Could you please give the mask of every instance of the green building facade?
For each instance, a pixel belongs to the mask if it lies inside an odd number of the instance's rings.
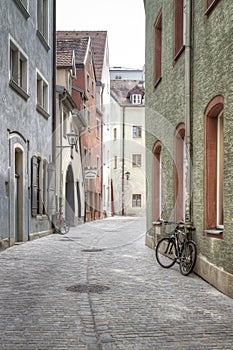
[[[170,220],[184,220],[197,228],[192,235],[198,247],[198,256],[195,272],[224,293],[233,297],[233,201],[232,197],[233,181],[233,42],[233,2],[228,0],[145,0],[146,26],[146,54],[145,77],[146,86],[145,99],[146,112],[147,184],[147,226],[146,245],[154,247],[159,235],[166,229],[159,223],[159,219]]]

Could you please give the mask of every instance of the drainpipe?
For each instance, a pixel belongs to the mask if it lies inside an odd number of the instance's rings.
[[[124,175],[125,157],[125,108],[123,105],[123,113],[122,130],[122,216],[126,215],[125,214],[125,208],[124,210],[125,202],[124,184]]]
[[[62,98],[61,98],[59,103],[60,115],[60,130],[59,128],[60,136],[60,140],[59,144],[60,148],[60,168],[59,172],[60,174],[60,178],[59,185],[60,183],[59,190],[59,214],[63,213],[62,212],[62,192],[62,160],[63,144],[62,140],[63,136],[62,128],[63,122],[63,110],[62,106],[63,102],[67,97],[67,92],[65,91]]]
[[[184,0],[184,15],[185,31],[184,35],[185,45],[185,193],[185,222],[190,223],[192,222],[191,215],[191,190],[192,192],[191,181],[192,176],[191,167],[191,29],[192,7],[192,0]]]
[[[87,194],[86,190],[85,175],[83,164],[82,146],[81,133],[79,136],[79,146],[80,150],[81,166],[83,178],[84,196],[84,224],[86,221],[86,210]],[[85,91],[80,88],[74,85],[72,85],[72,89],[80,93],[81,94],[82,106],[82,114],[83,120],[85,117],[84,113],[84,109]]]

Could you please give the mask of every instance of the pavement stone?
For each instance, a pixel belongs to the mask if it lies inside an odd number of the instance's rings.
[[[233,300],[219,292],[193,273],[186,277],[181,275],[177,264],[169,269],[162,269],[155,260],[153,251],[145,246],[145,219],[133,217],[112,217],[71,228],[70,232],[64,236],[55,234],[19,245],[14,246],[0,253],[0,350],[43,350],[47,349],[106,350],[233,350]],[[102,286],[109,289],[102,290]]]

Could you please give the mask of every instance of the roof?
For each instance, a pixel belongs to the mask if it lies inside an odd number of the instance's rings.
[[[57,54],[59,51],[68,52],[72,52],[74,49],[75,53],[75,63],[77,64],[84,63],[88,46],[89,42],[89,37],[84,37],[86,38],[81,38],[77,40],[70,39],[60,40],[58,38],[57,43]]]
[[[118,103],[123,104],[130,104],[129,100],[130,94],[135,93],[135,91],[143,96],[144,96],[144,88],[138,81],[134,80],[111,80],[110,83],[110,91],[111,95]]]
[[[107,42],[107,31],[57,31],[57,40],[71,39],[75,40],[87,37],[91,37],[91,44],[93,51],[93,56],[96,74],[97,81],[101,81],[102,79],[102,75],[104,60],[105,53]]]
[[[71,67],[72,65],[72,61],[73,51],[71,50],[67,50],[63,51],[57,51],[56,56],[56,66],[59,67]]]

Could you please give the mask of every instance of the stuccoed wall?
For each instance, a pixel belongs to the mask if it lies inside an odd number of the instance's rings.
[[[174,195],[174,170],[173,165],[174,149],[174,138],[176,127],[182,122],[184,122],[184,56],[183,54],[174,65],[173,56],[173,29],[174,25],[173,18],[173,1],[147,0],[146,3],[146,65],[145,69],[146,91],[146,129],[147,135],[146,139],[147,155],[147,178],[149,190],[147,192],[147,228],[149,231],[152,227],[153,216],[152,211],[152,190],[153,186],[152,173],[152,152],[154,144],[159,139],[162,143],[162,164],[163,180],[162,209],[162,218],[168,219],[173,217]],[[154,24],[160,11],[162,8],[162,20],[163,24],[162,35],[162,81],[154,90],[154,78],[153,74],[154,68]]]
[[[232,253],[233,239],[233,203],[232,199],[233,177],[233,164],[232,160],[233,146],[232,120],[233,110],[233,43],[232,38],[233,24],[233,2],[225,1],[219,2],[215,10],[206,22],[204,15],[205,0],[194,0],[193,3],[192,46],[191,52],[192,58],[192,91],[191,95],[192,101],[192,177],[192,211],[193,221],[196,231],[193,235],[198,247],[198,259],[195,271],[208,281],[226,294],[233,296],[233,257]],[[173,58],[173,40],[174,36],[173,1],[146,0],[146,118],[147,174],[148,186],[152,189],[152,151],[155,140],[160,139],[162,143],[163,201],[162,216],[165,220],[173,215],[174,173],[172,160],[173,154],[174,133],[177,126],[180,122],[185,122],[184,111],[184,53],[174,65]],[[205,109],[210,101],[217,95],[222,95],[224,99],[224,233],[224,239],[206,237],[204,233],[204,117]],[[163,25],[162,34],[162,81],[155,91],[153,85],[154,23],[161,8]],[[147,227],[152,236],[155,231],[152,225],[153,218],[152,211],[152,191],[147,190]]]
[[[47,159],[48,163],[52,161],[52,93],[52,80],[53,36],[52,6],[53,2],[49,0],[49,6],[50,20],[49,31],[50,35],[49,40],[50,50],[46,50],[36,33],[37,29],[37,2],[33,1],[29,1],[29,6],[28,10],[30,17],[26,19],[16,4],[15,0],[1,0],[1,11],[0,15],[1,25],[0,39],[1,47],[1,53],[0,74],[1,78],[0,91],[0,116],[1,120],[0,137],[0,167],[1,171],[0,176],[0,239],[5,239],[10,237],[14,239],[14,233],[8,225],[14,226],[14,171],[12,166],[14,163],[13,152],[10,148],[8,131],[17,133],[24,141],[24,160],[25,164],[24,195],[25,216],[24,221],[24,240],[27,240],[30,233],[45,231],[50,227],[48,221],[38,221],[31,217],[30,203],[28,200],[29,196],[28,191],[31,181],[30,175],[31,171],[31,157],[34,155],[40,155]],[[13,38],[28,57],[28,89],[29,99],[26,101],[13,90],[9,85],[9,34]],[[36,111],[36,68],[41,72],[49,84],[49,111],[50,117],[48,120]],[[9,194],[7,194],[5,183],[8,183]],[[15,140],[11,139],[12,145]]]
[[[222,267],[228,272],[233,273],[233,256],[231,250],[233,243],[233,224],[232,220],[233,214],[233,206],[232,195],[233,181],[232,177],[233,169],[232,155],[233,149],[233,124],[232,120],[233,110],[233,44],[232,40],[233,24],[233,2],[229,1],[221,1],[206,22],[204,19],[203,12],[203,1],[194,1],[194,22],[193,26],[194,30],[193,47],[193,91],[192,95],[193,101],[193,208],[193,217],[197,230],[195,235],[195,239],[198,244],[198,248],[202,255],[215,265]],[[214,239],[203,236],[204,214],[204,115],[205,109],[211,99],[217,95],[222,95],[224,99],[224,203],[224,239]]]

